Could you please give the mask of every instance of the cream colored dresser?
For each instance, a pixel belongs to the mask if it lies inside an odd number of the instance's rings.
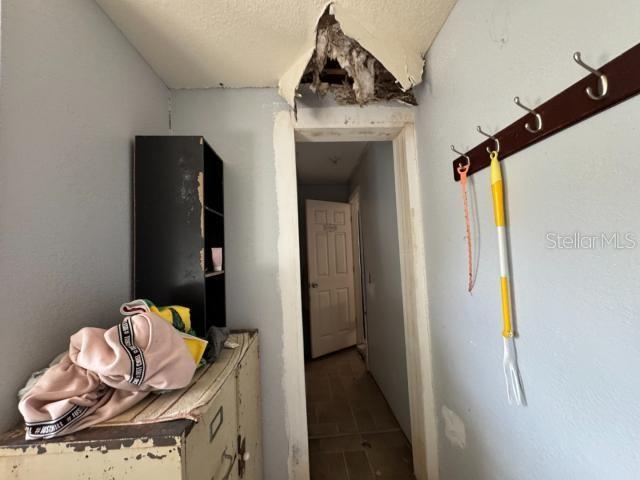
[[[262,480],[262,461],[258,333],[246,332],[234,332],[241,350],[225,349],[218,361],[212,364],[209,379],[215,375],[213,396],[198,411],[198,421],[181,419],[159,423],[97,426],[68,436],[42,441],[24,441],[24,431],[19,429],[0,437],[0,479],[85,480],[89,479],[216,480]],[[152,406],[142,405],[136,413],[136,418],[142,418],[143,410],[152,410]]]

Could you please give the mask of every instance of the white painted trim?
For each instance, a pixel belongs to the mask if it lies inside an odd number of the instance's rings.
[[[422,205],[419,187],[419,169],[415,139],[414,115],[412,110],[403,107],[371,106],[366,108],[354,107],[336,107],[298,110],[297,121],[290,112],[277,113],[274,129],[274,141],[279,234],[278,247],[280,273],[279,278],[284,327],[284,373],[283,382],[289,446],[289,480],[307,480],[309,475],[303,354],[302,317],[296,181],[295,140],[308,141],[393,141],[396,199],[400,247],[403,300],[413,450],[415,474],[418,480],[439,480],[436,409],[432,383],[431,346],[427,301],[427,288]]]
[[[430,327],[427,290],[426,262],[424,244],[424,230],[419,177],[419,172],[414,123],[405,126],[400,134],[393,140],[394,160],[394,171],[400,252],[407,367],[415,474],[418,480],[424,479],[439,480],[437,420],[432,378],[432,361]]]
[[[280,300],[283,318],[283,342],[284,348],[282,353],[283,371],[282,386],[284,391],[286,428],[288,444],[288,478],[292,480],[309,480],[309,463],[305,384],[302,319],[300,263],[295,152],[294,126],[291,112],[285,111],[277,113],[274,124],[274,144],[278,230],[279,234],[277,243],[279,266]],[[267,384],[262,388],[270,388]]]
[[[365,332],[363,303],[362,266],[361,260],[362,256],[362,251],[360,226],[357,220],[360,212],[360,189],[358,185],[350,194],[348,203],[350,204],[352,240],[352,245],[354,272],[354,298],[356,302],[355,308],[356,314],[356,346],[365,345],[365,358],[368,368],[368,345],[365,340],[364,333]]]

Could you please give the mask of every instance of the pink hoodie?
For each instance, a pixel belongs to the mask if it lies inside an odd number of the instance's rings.
[[[49,438],[77,431],[116,416],[141,400],[152,390],[179,389],[188,385],[197,366],[178,332],[162,318],[151,312],[124,318],[122,323],[107,330],[96,328],[83,328],[71,337],[69,351],[60,362],[47,370],[19,403],[19,409],[25,419],[27,439]]]

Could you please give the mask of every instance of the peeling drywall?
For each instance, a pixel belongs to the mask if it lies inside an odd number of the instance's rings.
[[[313,40],[310,47],[306,50],[304,54],[298,58],[284,74],[279,81],[279,93],[287,102],[291,106],[295,104],[296,92],[301,78],[312,56],[315,49],[315,40]]]
[[[184,0],[177,2],[162,0],[96,0],[99,4],[170,88],[249,87],[278,86],[283,97],[292,105],[298,82],[315,46],[315,30],[318,20],[328,4],[327,0],[282,0],[275,2],[246,2],[229,2],[221,0]],[[345,33],[356,40],[376,57],[398,80],[405,90],[420,81],[422,76],[423,57],[454,5],[455,0],[397,0],[392,3],[384,0],[334,0],[333,5],[335,14]]]
[[[331,3],[332,2],[326,2],[319,11],[312,28],[306,34],[303,42],[304,48],[303,53],[291,62],[291,66],[280,76],[277,84],[278,88],[278,92],[286,101],[290,106],[294,106],[298,87],[302,76],[309,62],[312,57],[316,47],[316,29],[320,19]]]
[[[328,9],[319,20],[316,31],[316,47],[300,81],[301,85],[308,84],[311,91],[322,97],[330,92],[334,96],[337,103],[343,105],[356,104],[363,105],[375,102],[395,100],[412,105],[417,105],[411,89],[404,90],[397,80],[372,53],[364,49],[360,43],[345,34],[335,16]]]
[[[366,18],[359,9],[343,3],[335,3],[334,8],[334,14],[346,35],[356,40],[376,57],[395,77],[405,90],[421,81],[424,62],[423,57],[431,42],[427,45],[407,39],[403,42],[400,37],[392,35],[393,29],[386,30],[388,32],[381,31],[376,28],[370,29]],[[399,30],[403,28],[403,24],[396,24],[393,28]],[[417,2],[421,8],[429,8],[421,2]],[[440,26],[434,29],[434,38]],[[395,8],[403,8],[397,4]],[[380,11],[381,16],[386,15]],[[446,16],[441,19],[444,22]]]
[[[405,91],[421,82],[425,54],[456,0],[442,0],[434,2],[396,2],[393,10],[389,11],[388,5],[377,5],[378,2],[339,1],[331,2],[331,12],[335,17],[345,35],[355,40],[375,57],[396,79]],[[299,80],[298,69],[290,69],[281,78],[279,84],[279,93],[292,106]],[[400,10],[416,12],[417,16],[411,19],[398,21]],[[295,61],[295,65],[306,64],[312,56],[305,52],[304,56]],[[308,44],[312,54],[316,39],[314,34]],[[423,29],[420,34],[412,30],[416,23],[420,23]],[[429,20],[425,21],[421,18],[426,12],[430,12]],[[407,31],[413,32],[406,36]]]

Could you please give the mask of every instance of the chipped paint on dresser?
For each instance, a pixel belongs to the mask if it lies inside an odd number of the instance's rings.
[[[44,477],[48,480],[127,479],[178,480],[262,480],[261,429],[258,336],[256,331],[237,332],[246,336],[248,346],[243,355],[228,355],[234,372],[228,375],[211,401],[202,407],[202,415],[199,422],[183,419],[159,423],[97,426],[65,436],[48,440],[28,441],[24,439],[24,428],[19,428],[0,436],[0,479],[29,480]],[[244,449],[238,438],[246,439]],[[229,371],[225,366],[220,372]]]
[[[172,436],[130,438],[113,438],[97,439],[93,441],[67,439],[63,442],[46,441],[33,444],[17,440],[11,444],[0,446],[0,476],[4,479],[28,479],[41,478],[45,471],[48,479],[57,480],[113,479],[130,478],[151,478],[155,480],[176,479],[183,478],[182,447],[185,439],[182,435]],[[22,438],[23,430],[16,430],[11,434]]]

